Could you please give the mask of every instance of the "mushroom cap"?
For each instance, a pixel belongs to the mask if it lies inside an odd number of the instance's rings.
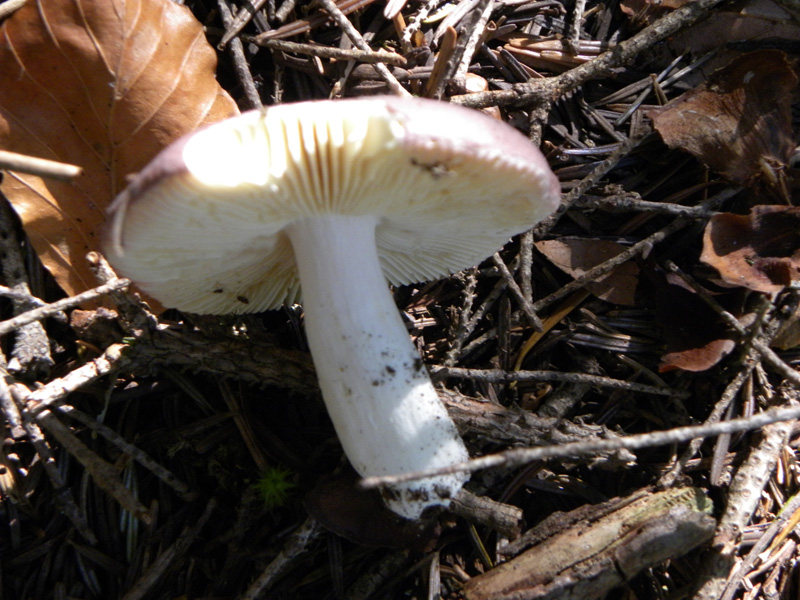
[[[110,207],[111,224],[104,243],[105,254],[121,275],[133,279],[141,289],[167,306],[191,312],[218,314],[262,311],[299,300],[300,286],[295,267],[292,247],[284,228],[300,218],[333,214],[377,217],[376,238],[379,256],[387,279],[397,285],[438,278],[479,263],[515,235],[526,230],[558,208],[561,188],[538,149],[514,128],[471,109],[431,100],[380,96],[354,99],[300,102],[251,111],[191,133],[165,149],[141,171]]]

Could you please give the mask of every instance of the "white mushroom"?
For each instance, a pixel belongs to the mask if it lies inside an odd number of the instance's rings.
[[[166,306],[197,313],[237,313],[262,311],[299,300],[301,289],[307,336],[326,406],[348,459],[361,476],[404,473],[454,464],[469,458],[464,444],[433,387],[392,299],[386,280],[395,285],[434,279],[479,263],[507,241],[551,213],[559,203],[559,184],[537,149],[515,129],[470,109],[428,100],[375,97],[349,100],[296,103],[250,112],[193,133],[161,152],[112,204],[106,254],[117,270]],[[426,479],[383,490],[387,505],[399,515],[416,520],[427,507],[447,504],[469,477],[465,473]]]

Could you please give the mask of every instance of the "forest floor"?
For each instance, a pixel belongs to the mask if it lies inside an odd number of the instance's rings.
[[[398,523],[350,473],[322,402],[303,334],[301,306],[236,317],[201,317],[168,311],[155,317],[114,274],[105,274],[104,309],[71,303],[41,310],[43,327],[0,321],[7,356],[0,392],[5,424],[0,470],[0,599],[23,600],[82,598],[292,599],[511,598],[720,599],[797,598],[799,593],[800,431],[794,419],[800,387],[800,212],[793,207],[797,137],[797,61],[800,50],[800,9],[795,0],[731,2],[547,0],[309,1],[260,2],[249,10],[226,0],[186,0],[186,4],[218,50],[217,78],[242,110],[284,102],[405,91],[482,110],[518,128],[540,147],[563,187],[560,210],[477,267],[444,279],[394,289],[396,303],[473,457],[494,457],[490,466],[477,465],[463,499],[421,524]],[[34,297],[49,303],[65,297],[34,255],[16,218],[6,207],[1,220],[6,320],[37,303],[11,292],[10,264]]]

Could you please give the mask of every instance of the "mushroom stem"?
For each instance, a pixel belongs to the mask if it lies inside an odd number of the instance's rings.
[[[395,305],[380,265],[375,239],[378,218],[371,216],[318,215],[297,221],[288,228],[299,272],[302,289],[306,333],[326,406],[346,455],[360,476],[405,473],[449,465],[466,460],[469,456],[455,426],[433,386]],[[382,490],[387,504],[396,514],[416,520],[427,506],[447,505],[469,477],[465,473],[411,482]]]

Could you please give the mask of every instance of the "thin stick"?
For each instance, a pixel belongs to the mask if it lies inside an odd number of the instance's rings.
[[[42,320],[57,314],[62,311],[96,299],[114,291],[123,289],[130,285],[130,279],[117,279],[110,282],[74,296],[57,301],[26,312],[5,321],[0,322],[0,336],[5,335],[26,324]]]
[[[249,108],[259,108],[263,105],[247,61],[241,39],[235,38],[236,34],[247,23],[254,13],[250,13],[247,21],[242,22],[240,28],[229,37],[227,32],[219,46],[221,48],[230,42],[229,50],[237,77],[241,84]],[[236,24],[228,4],[227,0],[218,0],[218,7],[223,24],[230,32]],[[241,9],[240,14],[248,9]],[[259,10],[254,7],[254,11]]]
[[[750,333],[739,320],[726,310],[691,277],[685,273],[672,261],[667,261],[665,265],[671,271],[679,275],[698,293],[699,297],[718,313],[721,318],[741,336],[750,337]],[[796,385],[800,387],[800,374],[784,361],[762,340],[753,336],[749,341],[765,362],[771,366],[781,375]],[[800,289],[793,289],[795,296],[793,300],[795,306],[800,300],[797,296]]]
[[[357,48],[365,52],[372,52],[372,50],[357,30],[338,6],[331,0],[318,0],[320,4],[347,36]],[[382,78],[388,86],[391,92],[399,96],[411,96],[400,84],[384,63],[376,63],[372,66]]]
[[[473,58],[484,38],[485,30],[494,9],[494,4],[493,0],[488,0],[481,6],[480,4],[473,9],[480,14],[474,22],[469,24],[469,30],[464,32],[467,35],[459,61],[452,78],[457,82],[464,79],[467,73]]]
[[[187,559],[187,552],[211,517],[217,505],[216,499],[212,498],[206,506],[204,511],[200,517],[191,527],[187,526],[180,533],[175,541],[156,557],[141,576],[125,594],[122,600],[138,600],[147,596],[152,589],[160,582],[169,568],[175,564]]]
[[[218,45],[218,49],[223,49],[232,39],[236,37],[247,24],[252,20],[255,15],[263,6],[267,0],[250,0],[241,8],[234,19],[228,10],[229,16],[226,18],[223,14],[223,23],[226,27],[226,31]]]
[[[407,63],[405,58],[399,54],[382,50],[375,50],[345,49],[311,44],[292,42],[276,39],[266,39],[255,42],[260,46],[281,51],[342,60],[352,60],[364,63],[383,63],[404,67]]]
[[[535,331],[543,331],[543,325],[535,310],[530,298],[524,294],[515,280],[513,275],[508,268],[499,253],[495,253],[492,258],[501,275],[514,296],[520,304],[522,309],[531,325]]]
[[[575,0],[575,2],[571,18],[569,22],[566,40],[568,46],[573,55],[577,55],[580,39],[580,33],[583,22],[583,15],[585,8],[586,0]]]
[[[691,223],[688,219],[680,217],[658,231],[637,243],[610,259],[588,270],[584,274],[532,305],[537,314],[551,304],[565,297],[600,277],[614,270],[637,255],[649,252],[653,246],[684,227]]]
[[[475,108],[484,108],[490,106],[506,106],[514,104],[544,103],[553,101],[590,80],[603,76],[612,69],[626,64],[641,53],[680,30],[692,24],[704,16],[723,0],[697,0],[673,11],[614,48],[593,59],[558,76],[514,85],[508,90],[480,92],[450,97],[452,102]]]
[[[758,429],[774,423],[789,421],[800,418],[800,406],[773,409],[745,418],[741,418],[708,425],[686,426],[653,433],[637,434],[613,439],[588,442],[576,442],[553,446],[514,449],[478,458],[441,468],[390,476],[371,477],[363,479],[360,485],[365,488],[372,488],[384,485],[396,485],[414,480],[461,472],[474,472],[489,468],[501,466],[507,468],[523,465],[535,461],[556,458],[595,456],[607,452],[624,449],[632,451],[655,446],[683,443],[698,438],[704,438]]]
[[[313,28],[322,25],[328,21],[328,16],[322,12],[311,14],[307,19],[299,19],[286,24],[276,29],[259,34],[255,39],[270,39],[291,37],[297,35],[308,32]],[[338,4],[340,11],[344,14],[349,14],[353,12],[365,8],[371,4],[376,0],[344,0]],[[285,0],[276,13],[276,19],[282,22],[294,8],[295,0]],[[284,13],[285,6],[288,10]]]
[[[8,17],[23,6],[27,0],[7,0],[0,5],[0,20],[4,19]]]
[[[500,369],[478,369],[434,366],[430,369],[432,377],[439,378],[451,377],[476,380],[489,383],[502,383],[536,381],[550,381],[576,383],[586,383],[600,387],[674,397],[687,398],[692,395],[688,392],[674,389],[667,387],[650,385],[581,373],[568,373],[556,371],[537,370],[525,371],[507,371]]]
[[[26,155],[8,151],[0,150],[0,170],[5,170],[19,172],[62,181],[70,181],[82,173],[82,168],[74,165]]]
[[[240,596],[239,600],[254,600],[265,597],[263,593],[271,587],[275,582],[298,557],[308,551],[310,544],[324,531],[315,519],[309,517],[304,523],[300,525],[286,541],[282,550],[267,566],[253,583],[249,587],[244,594]]]
[[[33,420],[33,416],[24,412],[22,401],[17,402],[12,390],[12,396],[22,417],[22,424],[28,436],[28,440],[34,448],[44,470],[56,491],[56,501],[63,512],[87,542],[93,545],[97,543],[97,538],[90,526],[84,512],[80,510],[70,489],[60,470],[55,457],[45,437],[37,423]]]

